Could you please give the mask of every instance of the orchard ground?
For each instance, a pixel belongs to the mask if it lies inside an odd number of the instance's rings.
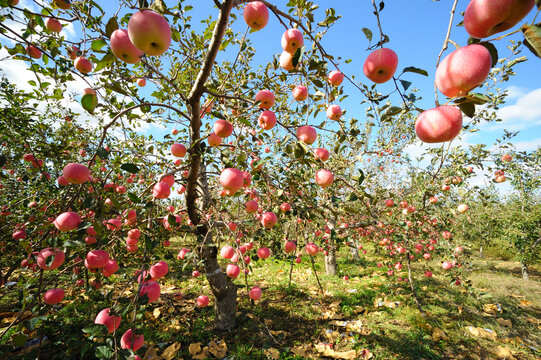
[[[375,248],[369,245],[359,261],[352,260],[345,247],[338,258],[341,277],[325,275],[323,255],[317,255],[314,259],[325,294],[321,294],[308,257],[304,254],[302,263],[293,266],[291,287],[289,281],[290,260],[273,257],[255,262],[253,276],[263,291],[263,298],[254,304],[249,300],[241,277],[235,281],[239,287],[238,323],[235,329],[229,332],[212,331],[214,318],[213,303],[207,308],[197,308],[195,299],[201,294],[212,295],[203,275],[194,281],[177,281],[192,277],[192,265],[187,260],[174,262],[172,275],[162,287],[163,296],[148,306],[143,319],[145,326],[145,347],[138,352],[145,355],[143,359],[213,358],[244,359],[296,359],[319,358],[354,359],[538,359],[541,353],[541,266],[530,267],[530,280],[522,280],[520,263],[492,257],[479,258],[477,249],[468,251],[472,257],[470,278],[471,286],[458,286],[448,281],[439,263],[428,263],[429,268],[436,269],[432,278],[416,278],[416,286],[422,290],[419,294],[427,319],[423,318],[412,299],[406,282],[396,282],[397,276],[388,277],[384,268],[377,268],[378,257],[373,255]],[[59,317],[70,318],[68,327],[59,330],[53,316],[44,327],[44,351],[51,360],[66,350],[75,357],[89,345],[87,334],[82,341],[80,334],[87,331],[95,309],[107,304],[105,295],[111,291],[117,296],[121,289],[110,284],[96,292],[68,291],[65,299],[50,311]],[[35,350],[37,342],[15,345],[8,335],[0,346],[0,358],[21,358]],[[0,297],[0,326],[5,328],[17,314],[15,300],[5,288]],[[180,238],[172,238],[171,255],[186,245]],[[498,256],[501,250],[494,246],[485,250],[485,256]],[[107,336],[96,336],[94,342],[96,346],[105,341]],[[93,300],[93,306],[88,307],[84,299]],[[35,339],[37,334],[29,332],[28,339]],[[28,313],[26,322],[34,319]]]

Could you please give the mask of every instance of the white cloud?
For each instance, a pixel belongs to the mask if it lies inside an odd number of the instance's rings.
[[[538,88],[527,93],[519,97],[514,105],[505,106],[498,110],[497,114],[503,121],[498,123],[494,123],[483,126],[484,130],[494,131],[504,129],[511,131],[523,130],[535,126],[541,125],[541,88]]]
[[[527,89],[512,85],[506,89],[508,93],[507,98],[508,100],[512,99],[516,99],[521,97],[525,95],[527,93]]]

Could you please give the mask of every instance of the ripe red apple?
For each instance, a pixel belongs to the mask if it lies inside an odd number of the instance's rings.
[[[433,196],[429,198],[429,203],[433,204],[438,202],[438,199],[434,196]]]
[[[243,187],[245,187],[245,188],[251,185],[252,179],[252,178],[251,174],[247,171],[242,171],[243,175]]]
[[[385,201],[385,205],[388,207],[392,207],[394,205],[394,201],[392,199],[388,199]]]
[[[258,119],[258,122],[259,126],[265,130],[269,130],[273,128],[275,125],[277,121],[275,114],[272,111],[268,110],[264,110],[260,115]]]
[[[247,4],[244,9],[243,14],[244,19],[247,25],[254,30],[259,30],[265,27],[268,21],[269,17],[268,9],[265,4],[259,1],[254,1]]]
[[[54,249],[54,252],[52,248],[45,248],[38,253],[36,260],[37,265],[42,269],[47,270],[53,270],[57,268],[62,265],[65,259],[65,253],[59,249]],[[54,257],[52,262],[47,259],[51,256]],[[51,263],[48,265],[49,261]]]
[[[54,0],[54,2],[58,8],[65,10],[70,9],[71,5],[71,1],[69,0]]]
[[[295,251],[296,247],[296,244],[294,242],[290,241],[286,241],[285,245],[284,246],[284,250],[287,254],[288,253]]]
[[[88,269],[92,269],[101,268],[105,267],[110,258],[108,252],[104,250],[92,250],[87,253],[85,260],[85,265]]]
[[[266,228],[271,228],[276,224],[278,219],[277,218],[276,214],[273,212],[266,212],[264,213],[263,213],[260,220],[262,225]]]
[[[163,182],[159,182],[154,186],[153,191],[153,196],[159,199],[164,199],[168,197],[169,197],[171,191],[168,183],[161,181]]]
[[[466,212],[469,208],[467,204],[460,204],[457,209],[460,213],[462,213]]]
[[[321,169],[316,172],[315,177],[316,184],[317,184],[323,188],[328,187],[332,185],[334,180],[334,176],[332,172],[328,170],[324,169]]]
[[[168,264],[163,260],[161,260],[155,264],[150,268],[149,272],[153,279],[159,279],[166,275],[167,274],[169,269]]]
[[[270,257],[270,249],[269,249],[266,247],[262,247],[257,250],[257,254],[260,259],[266,259]]]
[[[68,163],[63,169],[62,175],[69,183],[76,184],[81,184],[89,180],[90,176],[90,172],[88,168],[84,165],[76,163]]]
[[[19,4],[19,0],[10,0],[9,5],[14,6],[18,5]]]
[[[415,128],[416,133],[419,139],[427,143],[435,143],[449,141],[455,138],[459,133],[462,127],[462,115],[460,109],[455,106],[444,105],[422,112],[418,117],[416,121]]]
[[[28,55],[33,58],[36,59],[40,59],[42,55],[41,51],[39,49],[32,45],[28,45],[26,49]]]
[[[137,85],[140,87],[145,87],[146,85],[146,79],[144,78],[138,78],[136,81]]]
[[[287,212],[291,210],[291,205],[288,203],[282,203],[280,206],[281,211],[283,212]]]
[[[305,125],[306,126],[302,126],[297,129],[296,134],[299,139],[300,140],[309,145],[313,144],[316,141],[317,137],[317,133],[315,129],[311,126]]]
[[[328,81],[331,85],[335,86],[339,86],[342,84],[344,77],[344,75],[339,71],[338,71],[334,70],[336,71],[331,71],[328,76]]]
[[[234,193],[242,188],[244,183],[244,177],[242,171],[234,168],[227,168],[222,171],[219,179],[220,183],[225,189],[230,191]]]
[[[150,10],[142,10],[132,15],[128,23],[128,30],[129,38],[134,46],[146,54],[152,56],[158,56],[164,53],[169,48],[171,41],[171,29],[167,21],[162,15]]]
[[[396,54],[393,50],[386,48],[382,48],[374,51],[369,55],[365,61],[363,68],[363,71],[366,77],[372,81],[379,84],[383,83],[391,79],[396,71],[398,63],[398,58]]]
[[[185,146],[181,144],[176,143],[171,146],[171,153],[173,156],[181,158],[185,156],[186,154],[186,148]]]
[[[305,245],[305,250],[307,254],[314,256],[318,254],[319,250],[318,246],[316,244],[312,243],[309,243]]]
[[[464,25],[466,30],[472,37],[480,39],[510,29],[520,21],[531,11],[535,4],[535,0],[471,0],[464,14]]]
[[[453,264],[452,262],[444,261],[442,264],[442,268],[446,270],[448,270],[452,268],[453,268]]]
[[[122,221],[116,218],[112,218],[105,221],[104,222],[105,226],[106,224],[107,229],[113,231],[119,229],[122,225]]]
[[[83,57],[79,57],[75,59],[74,64],[75,68],[80,72],[84,74],[87,74],[91,72],[93,67],[92,64],[87,58]]]
[[[149,281],[141,286],[139,296],[142,297],[146,294],[148,298],[148,303],[154,302],[155,301],[160,297],[161,293],[160,285],[157,282],[153,281]]]
[[[59,33],[61,32],[63,28],[62,25],[57,19],[53,18],[47,18],[46,22],[45,23],[47,29],[52,32]]]
[[[293,58],[293,54],[290,53],[286,51],[283,51],[280,56],[279,63],[282,68],[287,71],[291,71],[296,69],[297,68],[293,66],[293,61],[292,63]],[[300,63],[296,65],[298,67]]]
[[[117,330],[119,326],[121,321],[121,317],[119,316],[110,315],[110,308],[106,308],[102,310],[97,314],[97,315],[94,322],[96,324],[101,324],[106,326],[108,330],[108,333],[112,333]]]
[[[425,271],[424,276],[428,278],[432,277],[432,272],[430,271]]]
[[[327,117],[332,120],[338,120],[340,119],[342,115],[342,111],[339,105],[331,105],[327,108],[326,113]]]
[[[45,304],[53,305],[58,303],[62,301],[65,295],[65,293],[63,289],[59,288],[54,288],[56,289],[50,289],[45,292],[43,296],[43,300]]]
[[[228,264],[226,267],[226,272],[227,276],[233,279],[235,279],[239,276],[240,272],[240,268],[238,265],[234,264]]]
[[[122,350],[123,349],[131,349],[134,351],[136,351],[143,346],[144,342],[144,338],[143,334],[139,335],[136,335],[134,331],[132,329],[128,329],[123,335],[120,342]]]
[[[512,156],[508,154],[504,154],[503,156],[502,154],[501,161],[504,162],[510,162],[512,160]]]
[[[486,47],[478,44],[472,44],[454,51],[446,57],[439,65],[436,71],[435,82],[438,89],[445,95],[449,97],[463,96],[468,92],[483,83],[489,74],[492,64],[491,56]]]
[[[111,49],[113,53],[116,57],[124,62],[131,64],[135,64],[139,62],[144,53],[140,50],[134,46],[130,39],[128,34],[128,30],[124,29],[116,29],[112,34],[110,39],[110,43]]]
[[[314,150],[315,154],[321,161],[325,161],[329,159],[330,154],[328,150],[324,148],[318,148]]]
[[[267,90],[261,90],[256,94],[255,99],[256,102],[259,101],[259,107],[263,109],[270,109],[274,103],[275,101],[275,97],[273,93],[271,91]]]
[[[208,297],[204,295],[200,295],[197,299],[197,306],[202,308],[208,306],[209,302],[209,298]]]
[[[74,230],[78,227],[81,222],[80,216],[75,212],[65,212],[56,217],[54,221],[55,226],[59,231],[64,232]]]
[[[21,229],[19,230],[15,230],[17,231],[13,232],[12,237],[14,240],[21,240],[26,238],[27,234],[25,229]]]
[[[293,28],[294,29],[289,29],[284,32],[281,39],[281,45],[284,51],[285,51],[294,55],[295,51],[303,45],[303,36],[301,32],[297,29]]]
[[[115,273],[119,268],[119,266],[116,260],[112,259],[109,259],[106,264],[102,269],[102,275],[103,273],[104,277],[108,277]]]
[[[297,101],[303,101],[307,99],[308,95],[308,90],[305,86],[299,85],[295,87],[292,92],[293,98]]]
[[[252,300],[256,301],[260,299],[262,295],[262,291],[259,287],[253,286],[249,292],[249,296]]]
[[[230,136],[232,134],[233,130],[233,125],[227,121],[222,119],[218,119],[214,124],[213,129],[215,134],[222,138],[226,138]]]
[[[209,135],[208,140],[208,142],[209,146],[214,147],[218,146],[221,144],[222,140],[222,138],[215,133],[213,132]]]
[[[245,208],[248,213],[253,213],[257,212],[258,208],[258,202],[255,200],[250,200],[245,203]]]
[[[227,245],[223,247],[222,248],[220,252],[221,257],[225,258],[226,259],[231,259],[235,253],[235,252],[234,248],[228,245]]]

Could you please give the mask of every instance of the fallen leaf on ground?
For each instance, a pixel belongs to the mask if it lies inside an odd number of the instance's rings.
[[[522,307],[527,307],[533,304],[529,301],[525,299],[524,299],[520,301],[518,305]]]
[[[498,318],[496,320],[500,325],[508,327],[512,327],[512,323],[510,319],[506,319]]]
[[[220,342],[216,343],[215,341],[211,341],[208,348],[210,353],[214,355],[215,357],[220,359],[225,357],[227,353],[228,348],[223,338]]]
[[[334,351],[328,344],[324,344],[320,343],[321,344],[316,345],[316,350],[321,354],[324,356],[329,357],[336,359],[357,359],[357,353],[355,350],[345,351]]]
[[[515,358],[513,355],[511,350],[507,347],[497,346],[495,350],[494,349],[494,353],[499,359],[503,359],[514,360]]]
[[[483,310],[486,314],[493,315],[500,313],[501,313],[502,310],[501,305],[497,304],[485,304],[483,308]]]
[[[526,321],[534,324],[541,325],[541,319],[531,318],[527,318]]]
[[[449,340],[449,338],[445,333],[444,331],[439,328],[434,328],[433,331],[432,335],[432,339],[435,343],[436,342],[440,340],[445,340],[445,341]]]
[[[161,312],[159,308],[155,308],[153,311],[153,315],[156,319],[157,318],[161,315]]]
[[[291,353],[292,351],[296,356],[306,357],[308,353],[308,349],[304,346],[295,346],[290,349]]]
[[[143,357],[144,360],[161,360],[162,358],[162,357],[158,355],[158,348],[156,347],[149,347],[147,351],[145,353]]]
[[[280,351],[274,348],[268,348],[270,349],[266,349],[264,352],[267,357],[271,359],[278,360],[280,357]]]
[[[188,350],[189,352],[192,356],[197,354],[201,352],[201,343],[200,342],[196,343],[190,344]]]
[[[181,344],[177,342],[175,342],[165,349],[161,355],[165,360],[169,360],[176,359],[177,357],[177,355],[181,347]]]
[[[496,342],[497,338],[497,334],[494,330],[490,329],[486,329],[470,326],[468,326],[467,329],[471,334],[477,337],[485,338],[495,340]]]

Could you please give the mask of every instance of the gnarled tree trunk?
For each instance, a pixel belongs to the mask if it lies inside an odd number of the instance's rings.
[[[336,276],[338,273],[337,265],[336,260],[336,251],[334,246],[331,246],[331,247],[328,252],[328,253],[325,257],[325,261],[326,273],[327,275]]]

